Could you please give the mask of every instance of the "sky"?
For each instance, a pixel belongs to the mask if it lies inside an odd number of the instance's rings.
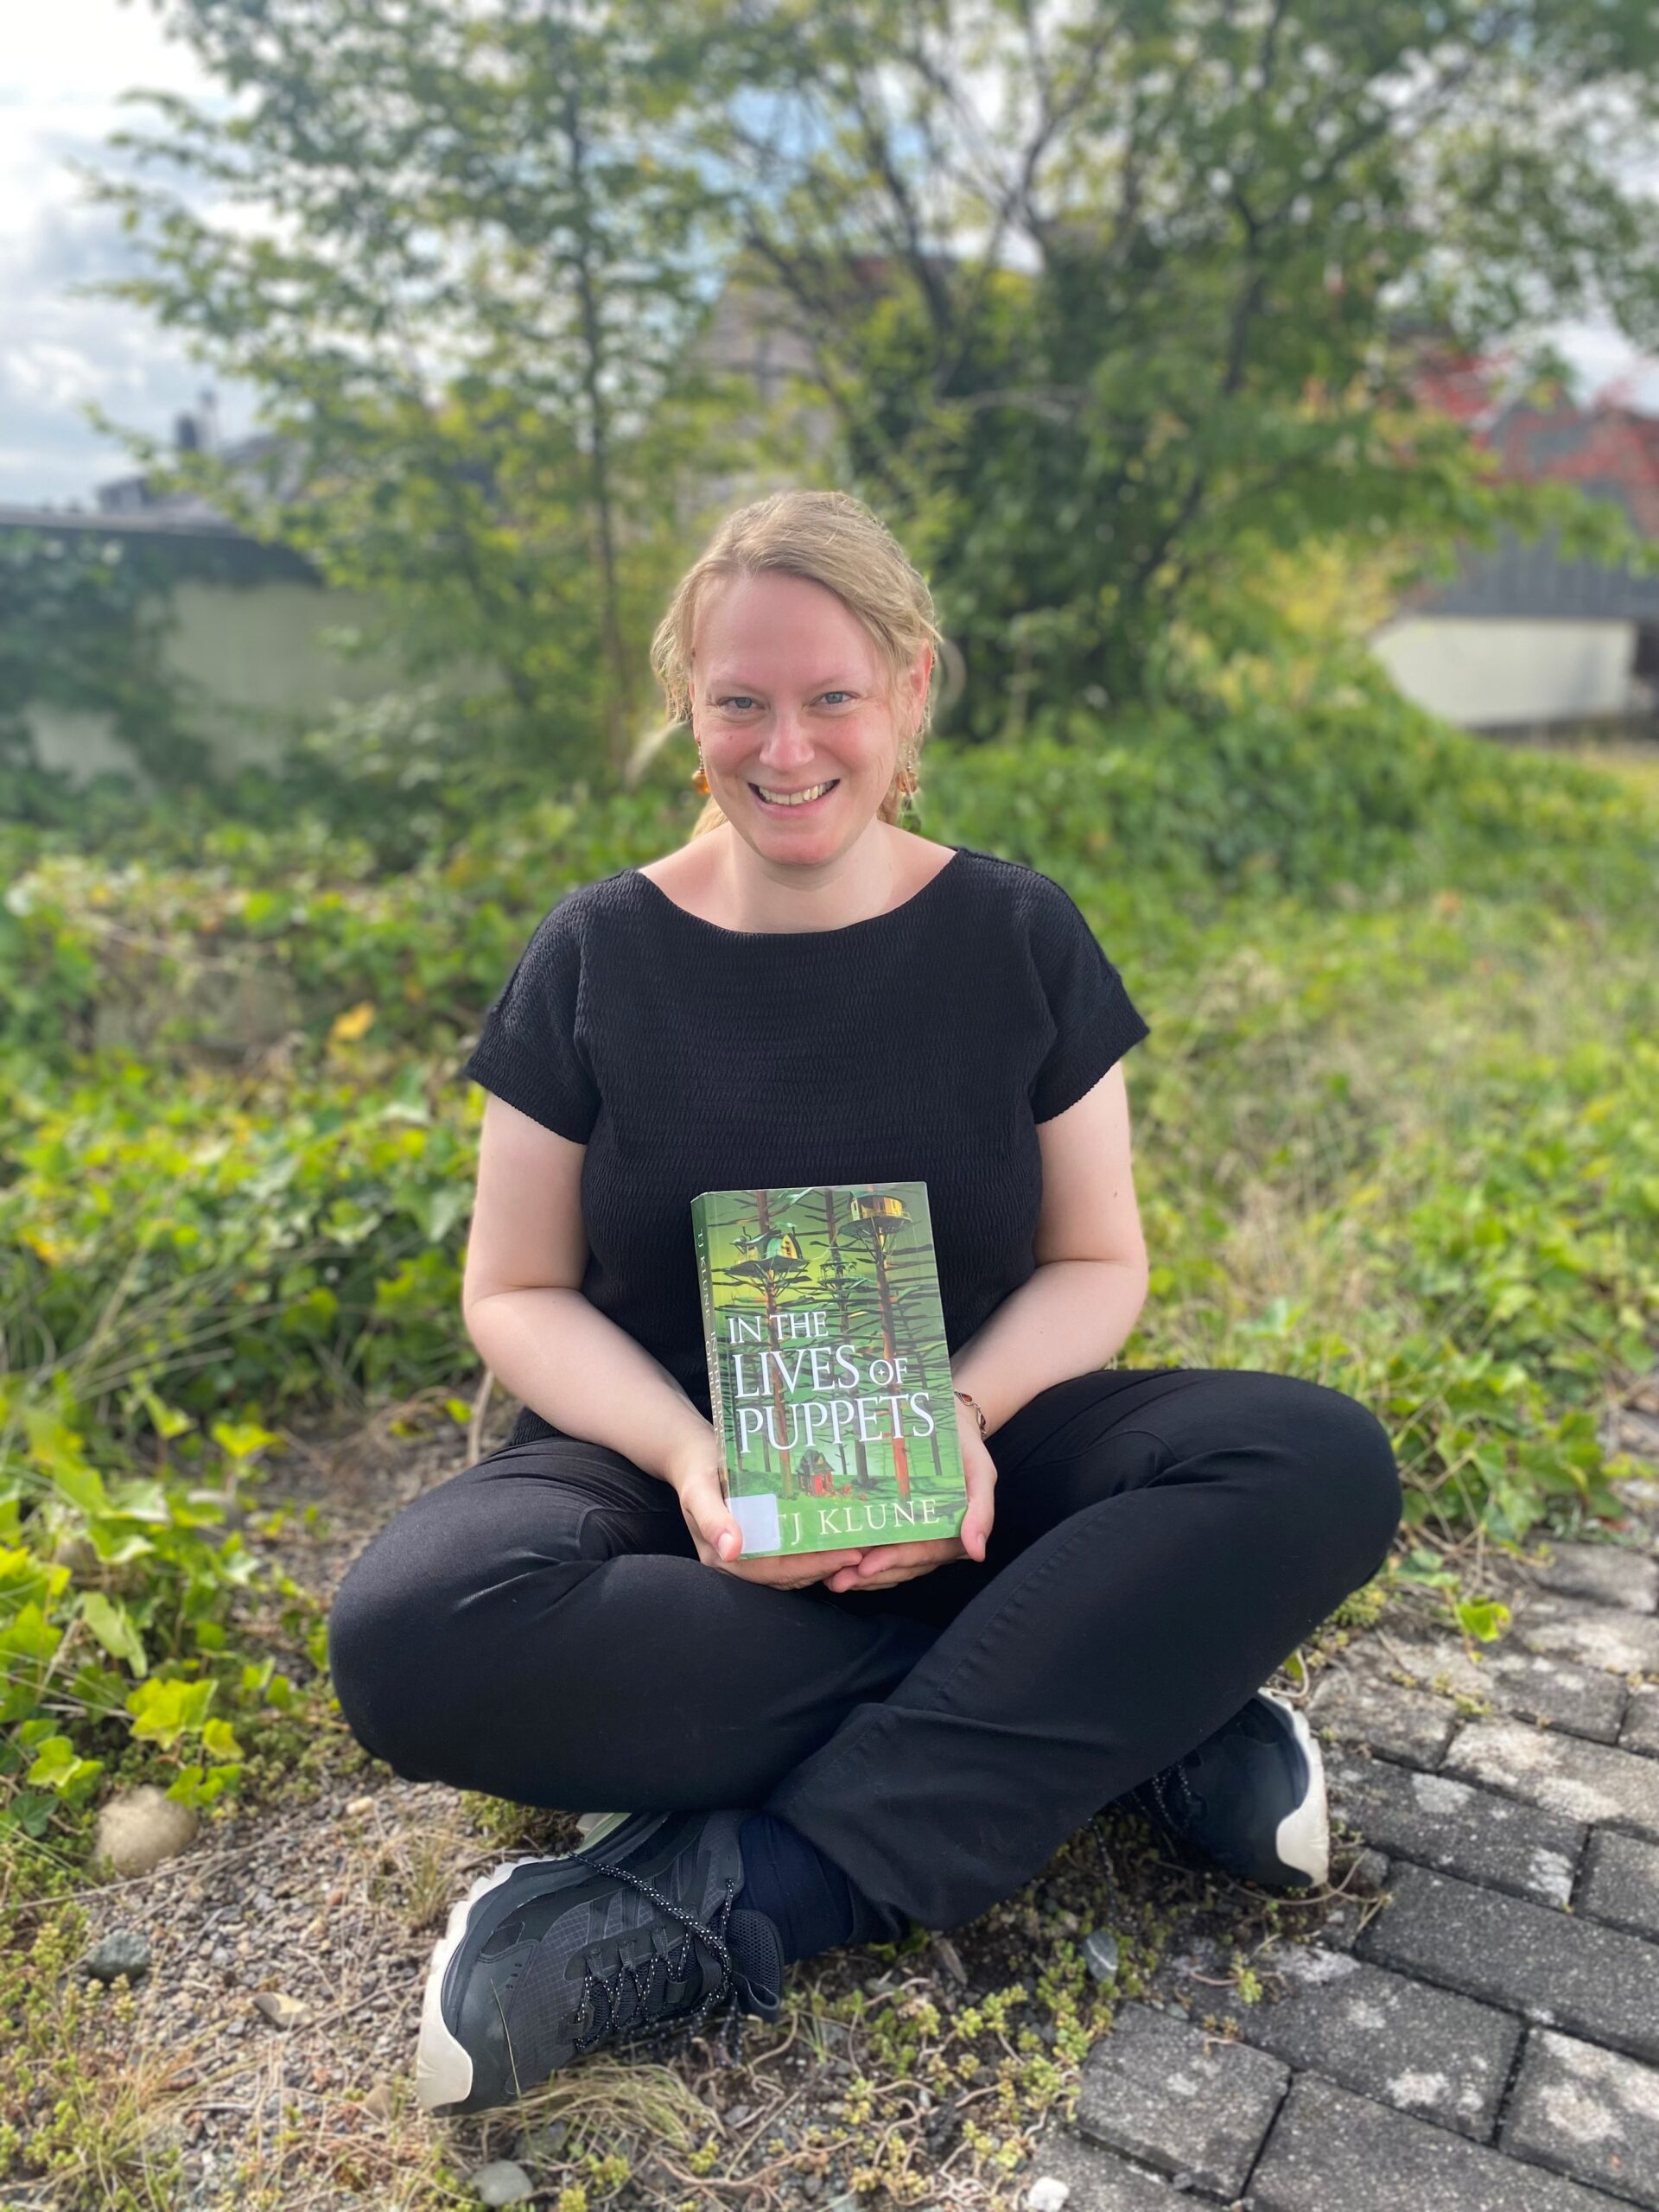
[[[0,50],[0,505],[94,505],[94,487],[131,469],[121,447],[85,422],[83,404],[96,400],[113,419],[149,435],[167,435],[177,413],[195,405],[206,385],[213,381],[221,436],[234,437],[254,427],[254,394],[212,378],[175,337],[124,303],[71,297],[70,285],[130,273],[132,254],[112,213],[88,206],[68,162],[100,160],[108,132],[144,112],[123,107],[120,95],[136,86],[203,96],[213,92],[183,46],[168,38],[147,0],[10,0]],[[1553,334],[1578,372],[1584,397],[1621,378],[1629,403],[1659,412],[1659,360],[1641,361],[1615,328],[1571,323]]]

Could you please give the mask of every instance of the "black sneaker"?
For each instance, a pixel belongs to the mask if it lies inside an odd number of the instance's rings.
[[[1262,1691],[1192,1751],[1116,1801],[1140,1811],[1165,1839],[1192,1847],[1227,1872],[1274,1890],[1325,1884],[1329,1872],[1329,1815],[1321,1753],[1301,1713],[1272,1693]]]
[[[603,2046],[614,2050],[692,2031],[721,2010],[775,2019],[782,2007],[783,1959],[776,1928],[767,1916],[732,1906],[745,1878],[738,1839],[742,1811],[611,1815],[591,1828],[575,1852],[506,1861],[480,1878],[453,1908],[428,1974],[416,2061],[416,2097],[425,2109],[441,2114],[471,2113],[511,2103],[576,2058]]]

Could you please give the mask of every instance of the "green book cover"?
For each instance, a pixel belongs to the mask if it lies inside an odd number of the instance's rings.
[[[720,1440],[722,1487],[744,1536],[745,1558],[951,1537],[960,1532],[967,1499],[925,1183],[901,1182],[715,1191],[698,1194],[691,1205],[714,1425]]]

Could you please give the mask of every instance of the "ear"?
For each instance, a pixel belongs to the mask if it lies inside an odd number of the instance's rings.
[[[925,643],[919,650],[911,667],[909,677],[910,689],[916,712],[918,727],[925,704],[934,658],[931,645]]]

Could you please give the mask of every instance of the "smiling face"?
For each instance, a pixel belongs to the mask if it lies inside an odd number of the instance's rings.
[[[764,856],[817,863],[849,848],[875,817],[893,781],[901,738],[888,704],[887,666],[862,625],[835,592],[804,578],[773,572],[733,580],[711,594],[701,611],[692,661],[693,721],[711,792],[737,834]],[[906,734],[918,721],[931,655],[924,647],[904,691]]]

